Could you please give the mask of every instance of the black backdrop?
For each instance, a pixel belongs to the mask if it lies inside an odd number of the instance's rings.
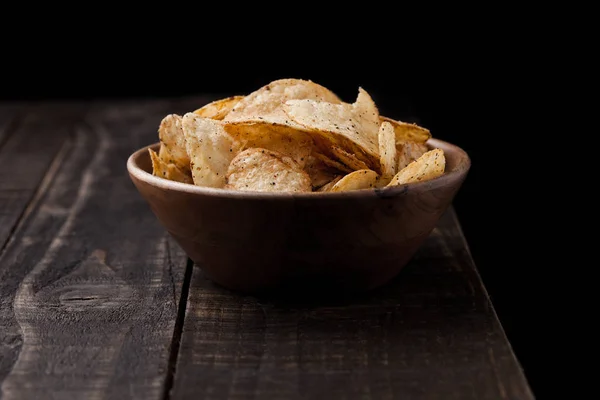
[[[443,52],[425,47],[417,54],[388,43],[373,49],[351,47],[312,54],[309,48],[282,55],[260,48],[242,55],[214,50],[199,52],[193,43],[179,43],[166,46],[153,43],[153,38],[138,37],[131,41],[88,41],[86,45],[56,46],[57,37],[31,51],[30,47],[14,45],[2,65],[3,78],[0,100],[90,99],[95,98],[138,98],[152,96],[178,96],[209,92],[221,95],[244,94],[275,79],[290,77],[309,79],[328,87],[347,101],[353,101],[359,85],[369,91],[384,115],[417,122],[430,129],[434,136],[461,145],[472,157],[472,169],[455,201],[455,206],[476,263],[508,336],[534,390],[540,388],[539,367],[533,350],[537,339],[535,308],[531,287],[534,283],[535,264],[525,250],[532,224],[524,215],[527,202],[515,206],[514,189],[523,185],[516,168],[507,165],[507,148],[524,145],[523,141],[515,142],[514,120],[518,118],[514,104],[522,94],[515,90],[514,77],[519,75],[519,68],[496,54],[496,47],[484,52],[479,46],[463,47],[449,44]]]

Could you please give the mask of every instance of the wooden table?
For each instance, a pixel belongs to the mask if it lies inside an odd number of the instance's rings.
[[[0,103],[0,379],[2,399],[409,399],[529,399],[533,397],[478,275],[454,212],[450,209],[414,260],[387,287],[349,301],[323,304],[282,304],[232,293],[211,284],[167,235],[130,181],[124,164],[131,151],[155,141],[159,120],[168,113],[190,111],[212,99],[207,96],[174,100],[65,103]]]

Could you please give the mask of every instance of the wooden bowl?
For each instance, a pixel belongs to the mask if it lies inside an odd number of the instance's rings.
[[[142,148],[129,157],[127,166],[131,179],[160,222],[208,278],[229,289],[249,293],[281,289],[288,292],[297,289],[306,294],[317,291],[352,292],[365,291],[384,284],[399,273],[430,233],[459,190],[472,164],[465,151],[455,145],[436,139],[430,139],[428,146],[443,149],[446,157],[446,174],[433,180],[389,188],[336,193],[308,193],[300,194],[244,192],[201,187],[167,180],[152,175],[148,147],[158,150],[158,143]]]

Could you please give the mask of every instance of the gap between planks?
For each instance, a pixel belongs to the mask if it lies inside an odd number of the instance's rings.
[[[186,265],[179,304],[172,338],[170,347],[170,351],[166,378],[164,384],[162,398],[164,400],[169,400],[171,397],[171,392],[173,388],[177,362],[185,319],[189,292],[194,264],[192,260],[188,257]]]

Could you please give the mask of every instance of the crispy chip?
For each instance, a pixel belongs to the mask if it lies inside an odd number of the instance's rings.
[[[359,92],[356,101],[352,105],[354,114],[358,116],[361,122],[363,134],[372,140],[376,140],[378,135],[379,128],[381,123],[380,119],[380,115],[377,107],[371,96],[363,88],[359,87]]]
[[[311,180],[311,184],[314,190],[319,188],[330,182],[337,176],[341,174],[340,170],[336,168],[331,166],[323,161],[323,159],[312,154],[308,156],[308,161],[305,167],[305,170],[308,174]]]
[[[313,152],[313,156],[317,158],[326,165],[333,169],[348,173],[352,172],[353,170],[347,166],[343,164],[338,161],[334,160],[327,156],[321,153],[315,152]]]
[[[224,128],[228,133],[242,144],[243,149],[250,148],[263,148],[281,153],[292,158],[302,167],[304,167],[313,148],[313,142],[311,137],[304,132],[285,125],[276,124],[265,122],[256,122],[241,121],[237,122],[224,122]]]
[[[157,153],[151,149],[148,148],[151,159],[153,171],[153,175],[170,180],[180,182],[193,184],[192,177],[188,175],[179,169],[176,165],[171,163],[167,163],[159,157]]]
[[[327,154],[331,146],[336,146],[353,155],[370,167],[380,170],[378,142],[378,134],[379,122],[373,122],[379,118],[378,111],[371,99],[365,91],[361,89],[355,103],[351,104],[346,103],[336,104],[311,100],[288,100],[283,108],[290,120],[304,127],[312,136],[318,146]]]
[[[387,186],[391,181],[393,178],[393,176],[379,176],[379,178],[374,187],[377,188],[383,188]]]
[[[426,181],[440,176],[444,173],[445,167],[445,157],[442,149],[434,149],[427,152],[396,174],[388,186],[402,185],[408,183]]]
[[[193,113],[188,113],[183,116],[182,124],[186,142],[186,147],[191,159],[190,165],[194,184],[201,186],[223,188],[226,182],[226,175],[227,169],[231,161],[240,149],[240,144],[225,131],[219,122],[211,119],[200,117]]]
[[[320,192],[329,192],[343,177],[344,176],[340,175],[336,177],[329,182],[322,186],[316,191]]]
[[[415,160],[421,156],[429,150],[426,144],[422,143],[407,141],[396,142],[396,148],[398,152],[398,156],[397,171],[399,171],[406,167],[409,163]]]
[[[312,191],[310,178],[293,159],[280,153],[258,148],[252,148],[240,152],[232,161],[227,171],[227,184],[226,188],[247,191],[276,192],[308,192]]]
[[[354,155],[347,152],[341,148],[337,146],[332,146],[331,149],[332,153],[336,156],[336,158],[346,166],[352,171],[364,169],[370,169],[364,162],[360,160]]]
[[[331,188],[330,192],[350,191],[355,190],[368,189],[377,187],[379,176],[376,172],[371,170],[366,169],[362,170],[355,171],[345,176],[341,179]]]
[[[392,177],[396,174],[397,162],[397,153],[394,128],[389,122],[383,122],[379,129],[379,147],[382,176]]]
[[[158,130],[160,142],[159,156],[166,164],[174,164],[180,168],[184,172],[189,171],[190,167],[190,159],[187,153],[185,139],[182,128],[182,116],[175,114],[168,114],[161,122]]]
[[[341,103],[340,99],[332,92],[326,88],[309,80],[293,79],[280,79],[272,82],[262,87],[243,98],[225,118],[226,121],[251,121],[262,120],[270,122],[284,123],[286,116],[281,107],[287,100],[298,99],[311,99],[317,101],[322,101],[332,103]]]
[[[244,96],[234,96],[226,98],[217,100],[207,104],[200,108],[194,111],[194,113],[204,118],[208,118],[216,120],[220,120],[224,119],[229,112],[235,107]]]
[[[396,143],[405,141],[423,143],[427,141],[427,140],[431,138],[431,134],[429,130],[412,123],[408,123],[391,119],[391,118],[380,116],[381,122],[388,122],[393,125],[396,137]]]
[[[379,188],[430,179],[444,173],[445,159],[442,149],[429,152],[428,141],[431,136],[430,131],[413,123],[398,121],[381,115],[371,95],[360,86],[354,103],[343,102],[332,90],[309,80],[297,79],[278,79],[244,96],[233,96],[213,101],[184,115],[168,114],[161,122],[158,130],[160,142],[159,150],[150,152],[153,174],[164,178],[203,186],[241,190],[295,192],[318,191],[342,191]]]

